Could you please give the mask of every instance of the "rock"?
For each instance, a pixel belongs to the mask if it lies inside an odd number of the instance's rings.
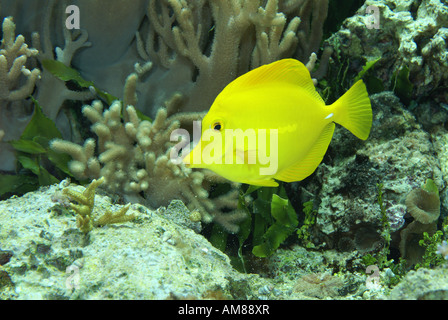
[[[271,257],[257,260],[267,268],[265,274],[259,269],[260,274],[240,273],[233,268],[227,255],[214,247],[204,237],[185,225],[181,215],[190,213],[180,201],[172,202],[168,207],[153,211],[139,204],[132,204],[128,213],[138,215],[132,222],[95,228],[86,235],[78,230],[75,217],[70,212],[51,200],[54,193],[61,190],[58,184],[0,202],[0,250],[4,263],[0,268],[0,299],[83,299],[292,299],[360,299],[365,290],[361,287],[365,280],[365,275],[358,272],[340,272],[351,268],[360,269],[359,260],[355,253],[340,253],[330,249],[324,252],[309,251],[299,246],[277,250]],[[101,192],[95,196],[95,208],[105,210],[112,206],[110,198]]]
[[[434,98],[438,96],[442,102],[447,103],[448,98],[442,89],[448,85],[448,54],[446,40],[448,33],[448,6],[445,1],[435,0],[424,0],[420,1],[402,0],[397,1],[387,0],[367,0],[354,16],[345,20],[341,29],[327,41],[344,56],[349,57],[351,61],[358,59],[362,60],[381,57],[382,59],[375,67],[375,73],[383,82],[387,90],[392,90],[394,85],[390,80],[394,72],[405,65],[410,71],[410,80],[414,85],[413,98],[430,95]],[[367,23],[371,18],[371,14],[366,12],[367,6],[377,6],[379,14],[379,28],[367,29]]]
[[[86,236],[76,228],[75,216],[59,213],[50,197],[60,189],[56,184],[25,195],[21,197],[14,197],[0,203],[0,255],[2,259],[0,299],[144,299],[197,298],[219,293],[223,297],[232,298],[232,291],[236,283],[245,282],[247,291],[258,276],[247,277],[233,269],[227,256],[213,246],[201,235],[182,225],[180,215],[190,213],[183,204],[178,202],[172,203],[168,208],[169,214],[165,216],[161,211],[152,211],[140,205],[132,205],[129,212],[138,215],[136,221],[94,229]],[[110,198],[98,194],[95,199],[95,207],[111,207]],[[238,296],[245,299],[248,292],[239,290]],[[176,221],[171,221],[172,216],[177,216]]]
[[[432,269],[421,268],[416,271],[410,271],[392,291],[388,298],[394,300],[448,300],[448,266],[445,265],[436,269]]]
[[[186,207],[182,201],[178,200],[172,200],[166,209],[166,211],[162,214],[167,218],[181,226],[191,229],[198,233],[202,230],[200,219],[199,221],[194,221],[190,218],[191,214],[187,207]]]
[[[9,262],[11,257],[13,256],[13,255],[12,251],[4,250],[0,250],[0,265],[3,265]]]
[[[376,251],[383,246],[381,212],[377,199],[378,193],[377,183],[383,183],[383,203],[393,232],[403,228],[406,209],[404,202],[407,195],[412,189],[420,187],[428,178],[433,179],[440,190],[444,189],[446,182],[443,178],[439,163],[430,134],[423,130],[410,112],[406,110],[393,93],[384,92],[370,96],[374,113],[372,132],[367,142],[360,142],[344,129],[338,128],[329,150],[329,159],[318,168],[314,184],[312,181],[307,188],[316,192],[315,199],[319,200],[316,228],[321,236],[314,240],[318,245],[345,251],[357,250],[363,254]]]

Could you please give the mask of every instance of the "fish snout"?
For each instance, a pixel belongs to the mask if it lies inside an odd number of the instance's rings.
[[[190,158],[191,152],[182,160],[182,161],[187,168],[190,168],[191,166]]]
[[[183,159],[182,161],[185,165],[188,168],[192,168],[196,166],[194,165],[197,165],[199,160],[201,159],[201,150],[200,145],[196,145]]]

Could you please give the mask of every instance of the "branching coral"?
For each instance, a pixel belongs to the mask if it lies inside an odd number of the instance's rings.
[[[226,1],[208,0],[187,1],[183,0],[166,0],[160,1],[150,0],[147,13],[149,25],[144,41],[140,31],[137,38],[139,52],[143,59],[154,62],[158,66],[164,68],[169,75],[171,69],[190,75],[184,80],[190,84],[180,83],[183,78],[178,76],[175,81],[179,81],[177,88],[189,97],[182,107],[184,111],[203,111],[209,107],[218,93],[230,82],[238,76],[258,66],[286,57],[296,56],[307,61],[312,52],[318,50],[322,35],[322,26],[327,14],[328,0],[314,1],[305,0],[294,3],[281,3],[281,7],[288,11],[289,15],[279,11],[279,0],[270,0],[266,1],[256,0],[247,1],[239,0]],[[304,20],[302,31],[298,32],[302,16]],[[159,94],[166,99],[165,92]],[[170,114],[179,110],[168,110]],[[295,53],[298,45],[302,48]],[[166,74],[166,79],[173,79]]]
[[[118,212],[114,213],[109,210],[99,217],[97,218],[93,215],[95,194],[97,187],[104,182],[104,178],[93,180],[82,193],[73,190],[68,188],[63,189],[63,193],[68,196],[72,200],[78,203],[76,204],[70,203],[70,208],[77,213],[77,226],[82,232],[87,233],[91,231],[95,227],[103,225],[127,222],[133,220],[135,216],[126,214],[129,209],[130,204],[122,207]]]
[[[166,109],[160,109],[155,119],[151,122],[139,119],[135,108],[129,104],[123,111],[121,101],[115,101],[108,110],[103,110],[103,104],[99,101],[95,101],[92,105],[83,107],[83,113],[93,124],[90,129],[98,136],[98,146],[99,156],[95,155],[96,142],[92,139],[87,139],[83,146],[59,139],[52,141],[51,148],[59,152],[68,153],[73,159],[69,164],[70,171],[79,179],[105,177],[105,187],[108,191],[123,193],[132,201],[142,202],[153,207],[166,206],[170,200],[179,199],[185,202],[190,209],[200,210],[203,220],[209,222],[215,218],[224,219],[220,212],[225,207],[234,211],[237,206],[237,194],[230,193],[212,200],[208,199],[207,183],[204,179],[204,174],[200,172],[193,172],[182,164],[178,165],[170,160],[171,147],[176,143],[169,140],[172,132],[180,127],[179,121],[167,118]],[[231,220],[235,220],[233,215],[223,215]]]
[[[2,26],[3,36],[0,47],[0,107],[3,105],[2,100],[11,101],[23,99],[30,95],[40,75],[40,70],[36,68],[30,70],[25,66],[27,62],[28,58],[36,56],[39,50],[29,48],[25,42],[25,38],[21,35],[15,36],[15,25],[11,17],[4,19]]]
[[[26,67],[30,62],[30,58],[34,58],[38,54],[38,50],[29,48],[25,41],[25,39],[21,34],[16,37],[15,32],[16,27],[11,17],[8,17],[3,20],[2,29],[2,39],[0,45],[0,130],[3,134],[6,141],[17,138],[20,134],[31,116],[32,110],[24,100],[32,93],[40,76],[40,71],[37,67],[31,70]],[[15,167],[14,154],[11,147],[4,142],[0,148],[0,170],[13,170]]]
[[[15,37],[15,25],[12,18],[5,18],[2,25],[3,37],[0,47],[0,127],[5,133],[4,141],[19,139],[33,112],[33,105],[30,100],[24,100],[36,89],[34,96],[40,103],[45,114],[53,120],[56,119],[64,101],[68,99],[73,100],[79,100],[90,99],[94,96],[89,90],[81,92],[70,90],[66,87],[64,82],[56,78],[44,69],[42,71],[37,68],[31,70],[26,67],[36,63],[36,59],[42,63],[46,59],[55,60],[53,52],[56,52],[57,59],[69,65],[74,53],[80,48],[87,45],[87,33],[82,31],[80,35],[71,34],[65,27],[65,6],[56,22],[56,26],[60,22],[65,42],[64,48],[54,48],[51,41],[52,37],[50,26],[53,20],[52,14],[56,5],[55,0],[50,0],[47,4],[43,21],[42,42],[39,33],[33,33],[33,45],[35,49],[28,47],[22,34]],[[5,143],[1,146],[0,157],[0,170],[13,171],[17,165],[12,148]],[[65,136],[70,136],[68,121],[65,116],[57,124]],[[62,9],[63,2],[59,2],[59,9]]]
[[[33,33],[33,44],[39,51],[38,60],[42,63],[46,60],[54,60],[62,62],[69,67],[76,52],[80,49],[92,45],[87,41],[88,37],[87,31],[83,30],[78,32],[71,33],[65,26],[65,10],[60,10],[65,7],[63,0],[59,5],[53,0],[49,0],[45,14],[42,36],[38,32]],[[65,82],[55,77],[48,71],[44,69],[42,73],[42,80],[37,92],[36,98],[43,107],[43,111],[50,119],[55,120],[65,100],[85,101],[95,96],[89,91],[76,91],[67,88]],[[63,30],[64,44],[63,48],[58,47],[53,48],[51,40],[50,24],[52,20],[53,11],[56,11],[58,15],[56,21],[59,22]]]

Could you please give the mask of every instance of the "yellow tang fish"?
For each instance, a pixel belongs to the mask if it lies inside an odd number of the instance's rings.
[[[316,90],[308,70],[302,63],[294,59],[284,59],[255,69],[239,77],[226,86],[217,97],[202,122],[202,132],[200,141],[182,161],[191,168],[206,168],[232,181],[261,186],[278,186],[277,180],[288,182],[300,181],[312,174],[321,162],[331,141],[336,123],[345,127],[357,137],[363,140],[368,138],[372,124],[372,109],[366,88],[362,80],[358,81],[341,97],[334,103],[327,106]]]

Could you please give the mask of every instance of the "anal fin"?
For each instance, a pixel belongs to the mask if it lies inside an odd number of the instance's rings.
[[[321,162],[327,150],[332,138],[335,128],[335,124],[332,122],[327,125],[324,129],[318,140],[304,159],[290,167],[286,168],[273,177],[278,180],[287,182],[300,181],[304,179],[313,173]]]
[[[269,180],[260,180],[246,181],[242,181],[242,183],[245,183],[250,185],[261,186],[276,187],[280,185],[276,182],[276,181],[272,179],[267,179]]]

